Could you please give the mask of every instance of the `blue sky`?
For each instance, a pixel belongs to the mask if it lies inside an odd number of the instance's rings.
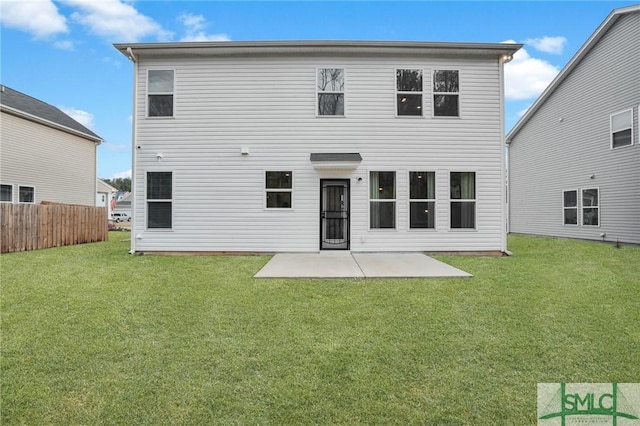
[[[111,45],[117,42],[142,42],[200,40],[382,40],[405,41],[518,42],[526,45],[506,67],[506,125],[508,130],[608,15],[613,9],[634,4],[628,1],[509,2],[351,1],[298,2],[200,1],[57,0],[0,0],[1,39],[0,80],[3,84],[60,108],[104,138],[98,154],[98,176],[108,178],[130,175],[131,160],[132,64]]]

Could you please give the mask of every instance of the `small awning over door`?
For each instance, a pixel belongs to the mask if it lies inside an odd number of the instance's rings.
[[[310,160],[315,169],[330,170],[353,170],[357,168],[363,159],[359,153],[310,153]]]

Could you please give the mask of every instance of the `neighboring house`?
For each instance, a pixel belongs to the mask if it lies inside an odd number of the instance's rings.
[[[318,250],[347,249],[354,251],[465,251],[502,252],[506,250],[505,158],[504,154],[503,65],[522,45],[511,44],[463,43],[302,41],[298,42],[201,42],[115,45],[118,50],[135,62],[132,225],[132,252],[189,251],[313,252]]]
[[[640,244],[640,138],[638,120],[640,101],[640,5],[615,10],[611,13],[515,126],[507,136],[509,155],[509,199],[511,232],[584,239],[616,241]]]
[[[121,213],[125,213],[130,216],[132,216],[131,203],[131,192],[122,192],[124,193],[119,193],[116,202],[113,212]]]
[[[97,179],[97,187],[96,202],[96,206],[101,207],[107,207],[107,217],[111,217],[111,213],[112,213],[116,204],[115,196],[117,192],[117,189],[100,179]]]
[[[0,174],[1,194],[0,201],[15,203],[39,203],[43,201],[94,206],[96,201],[97,147],[102,141],[100,137],[55,107],[5,86],[0,86]]]

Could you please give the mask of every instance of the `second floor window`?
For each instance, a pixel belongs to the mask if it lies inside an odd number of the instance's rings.
[[[397,116],[421,116],[422,112],[423,70],[411,69],[398,69],[396,72],[396,80]]]
[[[435,70],[433,77],[433,114],[437,117],[459,117],[459,72],[456,70]]]
[[[343,68],[322,68],[317,71],[318,115],[325,116],[344,116],[345,88],[345,73]]]
[[[174,113],[174,70],[148,70],[148,117],[173,117]]]
[[[633,144],[633,110],[629,108],[629,110],[610,115],[611,139],[611,147],[616,148],[631,145]]]

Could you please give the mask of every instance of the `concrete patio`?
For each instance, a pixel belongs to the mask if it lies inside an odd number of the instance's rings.
[[[353,253],[346,251],[334,251],[330,252],[310,253],[278,253],[253,277],[258,278],[419,278],[456,277],[471,277],[472,275],[420,253]]]

